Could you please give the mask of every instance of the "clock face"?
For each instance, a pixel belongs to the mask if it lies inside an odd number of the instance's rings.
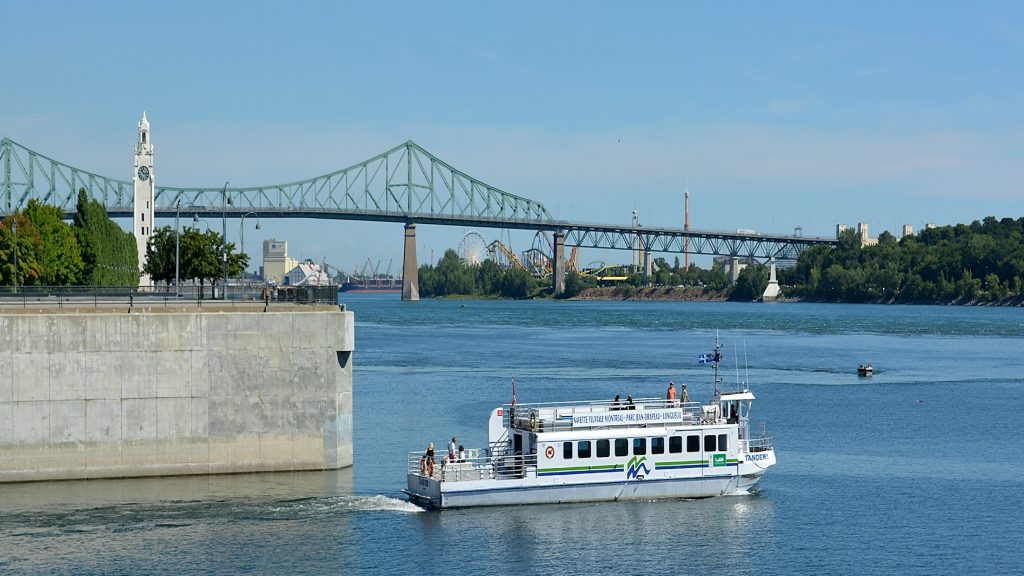
[[[150,175],[148,166],[143,166],[138,169],[138,178],[143,181],[147,181]]]

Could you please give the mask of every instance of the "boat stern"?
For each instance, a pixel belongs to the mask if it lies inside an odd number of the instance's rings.
[[[409,498],[411,502],[429,508],[442,508],[441,489],[440,480],[415,473],[407,473],[407,488],[403,491]]]

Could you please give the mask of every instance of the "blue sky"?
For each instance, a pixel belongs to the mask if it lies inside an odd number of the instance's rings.
[[[635,208],[646,226],[681,226],[686,180],[691,194],[691,225],[696,228],[790,233],[799,225],[806,235],[833,235],[836,223],[869,222],[873,234],[908,224],[968,222],[988,216],[1019,218],[1024,209],[1024,4],[1011,2],[754,2],[750,3],[496,2],[33,2],[0,0],[0,32],[5,46],[0,93],[0,133],[62,162],[113,177],[130,179],[136,124],[144,109],[151,122],[160,186],[260,185],[303,179],[355,164],[410,138],[461,170],[500,188],[544,203],[557,217],[586,222],[628,223]],[[289,241],[290,253],[350,269],[371,258],[400,267],[401,226],[369,223],[269,220],[246,232],[247,249],[255,255],[258,241],[271,236]],[[457,245],[463,229],[422,226],[418,229],[421,261]],[[581,260],[629,261],[628,253],[588,249]],[[533,235],[512,233],[513,248],[528,249]]]

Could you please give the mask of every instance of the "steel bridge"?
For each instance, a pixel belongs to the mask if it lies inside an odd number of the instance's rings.
[[[373,158],[335,172],[300,181],[265,186],[194,188],[159,186],[155,187],[156,215],[167,217],[183,211],[189,214],[240,217],[253,212],[262,218],[304,218],[393,222],[406,224],[404,276],[416,282],[415,224],[425,224],[554,231],[555,291],[560,293],[564,272],[564,245],[642,251],[649,263],[650,252],[685,253],[728,256],[739,258],[792,260],[810,246],[837,242],[829,238],[576,223],[553,218],[543,204],[493,187],[451,166],[410,140]],[[5,138],[0,141],[0,216],[22,209],[32,199],[61,208],[68,217],[75,212],[79,188],[105,206],[112,217],[132,217],[133,181],[106,177],[67,165]],[[402,296],[418,297],[406,290]]]

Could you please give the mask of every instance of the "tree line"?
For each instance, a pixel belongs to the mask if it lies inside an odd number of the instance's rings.
[[[992,303],[1019,302],[1024,296],[1024,219],[986,217],[983,221],[926,229],[898,240],[888,232],[883,232],[874,246],[863,246],[856,231],[848,230],[841,233],[837,247],[817,246],[803,252],[792,269],[779,271],[779,279],[787,295],[820,301],[849,302],[934,303]]]
[[[23,210],[7,216],[0,223],[0,285],[13,286],[17,272],[17,286],[138,286],[140,278],[136,241],[133,234],[125,230],[108,216],[106,208],[95,199],[90,199],[85,189],[79,189],[73,222],[65,222],[62,209],[31,199]],[[188,227],[176,240],[174,227],[166,226],[154,229],[146,248],[147,258],[145,269],[155,283],[164,282],[169,288],[175,278],[175,262],[179,264],[179,277],[182,282],[196,280],[203,286],[207,283],[214,285],[223,277],[223,255],[227,250],[228,277],[238,277],[249,265],[248,255],[235,252],[234,243],[224,244],[222,235],[210,230],[203,232]],[[17,242],[17,263],[15,267],[15,238]]]
[[[0,225],[0,284],[14,285],[17,272],[17,286],[137,286],[139,281],[138,256],[134,236],[109,218],[105,209],[98,201],[88,198],[85,189],[80,189],[77,197],[76,212],[72,223],[65,223],[63,211],[57,207],[41,203],[35,199],[30,200],[24,210],[5,217]],[[17,265],[15,268],[15,236],[17,243]]]

